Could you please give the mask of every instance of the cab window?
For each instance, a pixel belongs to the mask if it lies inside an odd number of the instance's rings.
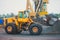
[[[23,18],[23,12],[20,12],[19,14],[19,18]]]
[[[29,14],[28,16],[29,12],[28,11],[24,11],[24,18],[28,18]]]

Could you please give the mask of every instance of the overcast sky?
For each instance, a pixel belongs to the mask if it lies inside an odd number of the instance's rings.
[[[26,0],[0,0],[0,14],[4,14],[13,12],[14,14],[18,14],[18,11],[21,10],[25,10],[26,6]],[[55,13],[60,13],[60,0],[49,0],[49,3],[47,7],[48,12],[50,13],[54,12]],[[31,3],[34,8],[33,1],[31,0],[31,1]]]

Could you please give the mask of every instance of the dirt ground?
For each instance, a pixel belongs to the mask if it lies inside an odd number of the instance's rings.
[[[44,35],[46,34],[36,35],[30,35],[29,32],[23,32],[20,34],[12,34],[14,35],[10,34],[8,34],[4,31],[5,30],[1,28],[0,31],[0,40],[60,40],[60,35],[56,34],[52,35],[53,34],[47,35],[49,34]]]

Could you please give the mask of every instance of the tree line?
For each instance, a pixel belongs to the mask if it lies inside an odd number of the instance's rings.
[[[14,13],[9,14],[8,12],[7,14],[3,14],[1,15],[0,13],[0,19],[7,18],[14,17],[15,16]]]

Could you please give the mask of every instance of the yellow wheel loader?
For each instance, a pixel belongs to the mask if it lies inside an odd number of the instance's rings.
[[[18,16],[10,18],[5,18],[4,20],[4,24],[6,33],[11,34],[21,33],[23,31],[29,31],[31,33],[29,34],[37,35],[41,34],[42,30],[42,26],[38,24],[34,23],[34,21],[30,18],[29,18],[27,14],[29,14],[29,12],[25,11],[19,11],[19,12]]]
[[[46,15],[47,14],[47,12],[43,10],[45,8],[43,7],[43,1],[41,0],[39,1],[39,3],[37,4],[37,7],[36,7],[36,12],[33,10],[32,5],[31,5],[30,0],[27,0],[26,10],[30,10],[30,12],[27,11],[19,11],[19,13],[18,16],[15,17],[12,17],[12,18],[6,18],[4,20],[5,31],[6,31],[6,33],[8,33],[8,34],[16,34],[16,33],[21,33],[22,31],[29,31],[30,32],[30,34],[38,35],[38,34],[41,34],[42,31],[42,26],[41,25],[34,22],[31,17],[36,17],[37,18],[38,16],[37,16],[37,13],[39,16]],[[45,3],[45,2],[44,3]],[[41,9],[42,9],[42,10]],[[41,12],[40,12],[41,11]],[[37,17],[36,16],[37,16]],[[40,21],[40,20],[39,21]]]

